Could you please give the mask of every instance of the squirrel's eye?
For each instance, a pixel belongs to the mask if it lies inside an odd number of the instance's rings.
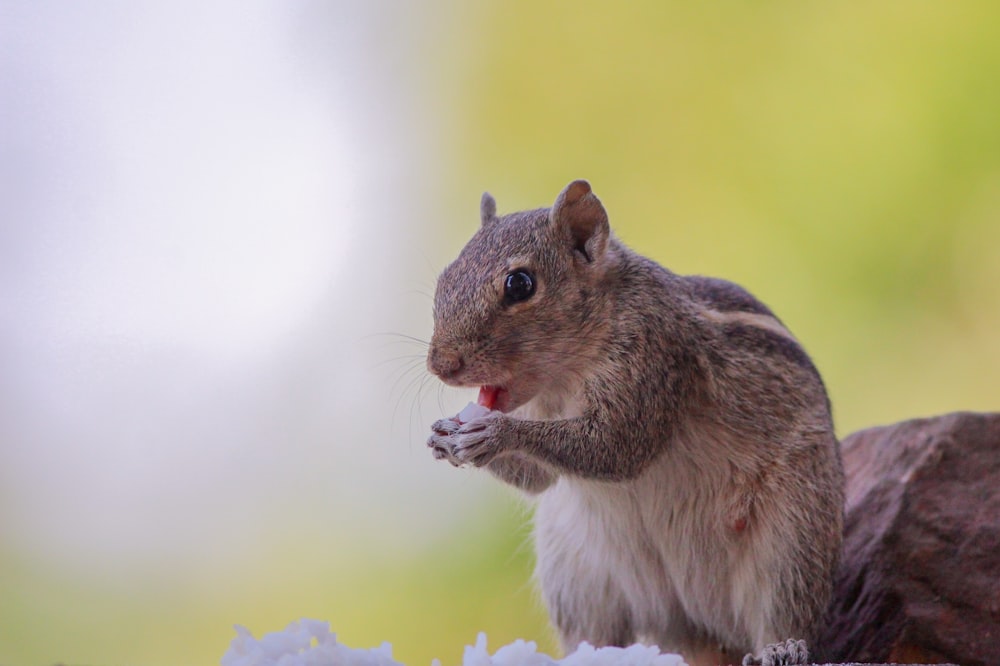
[[[531,297],[535,291],[535,282],[531,274],[523,270],[519,270],[510,273],[506,276],[504,284],[504,300],[509,304],[524,301]]]

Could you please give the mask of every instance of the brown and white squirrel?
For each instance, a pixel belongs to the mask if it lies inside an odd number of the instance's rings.
[[[577,180],[562,190],[552,207],[497,216],[494,198],[482,195],[480,229],[439,277],[434,302],[434,330],[427,361],[429,370],[450,386],[480,387],[479,403],[490,411],[463,424],[456,418],[437,420],[428,444],[437,458],[484,468],[538,499],[535,515],[536,578],[566,651],[585,641],[600,647],[646,641],[684,655],[689,664],[737,663],[746,651],[745,663],[803,663],[808,659],[804,644],[815,636],[827,604],[842,541],[844,477],[828,399],[821,377],[801,345],[767,307],[737,285],[717,278],[677,275],[628,249],[612,235],[606,211],[586,181]]]

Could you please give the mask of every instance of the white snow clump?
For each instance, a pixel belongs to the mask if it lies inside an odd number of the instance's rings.
[[[585,642],[581,643],[575,652],[558,660],[537,651],[536,643],[530,641],[518,640],[501,648],[491,657],[487,650],[487,641],[485,633],[479,633],[475,646],[469,646],[464,649],[463,666],[686,666],[682,656],[675,654],[661,654],[657,647],[635,644],[625,648],[613,647],[596,648]],[[439,662],[435,659],[435,666],[440,666]]]
[[[229,648],[221,660],[221,666],[404,666],[391,658],[391,644],[386,642],[376,649],[354,649],[337,643],[336,634],[330,632],[328,622],[303,619],[291,622],[283,631],[269,633],[258,640],[244,627],[236,625],[237,637],[232,640]]]
[[[237,634],[221,661],[221,666],[404,666],[391,657],[391,645],[387,642],[374,649],[354,649],[338,643],[327,622],[304,619],[289,624],[284,631],[269,633],[258,640],[244,627],[236,625]],[[486,634],[479,633],[475,646],[466,646],[462,666],[686,666],[681,656],[674,654],[661,654],[657,647],[637,644],[624,648],[611,647],[597,648],[582,642],[575,652],[559,660],[538,652],[535,642],[518,640],[497,650],[492,656],[488,653]],[[434,660],[433,666],[440,666],[440,660]]]

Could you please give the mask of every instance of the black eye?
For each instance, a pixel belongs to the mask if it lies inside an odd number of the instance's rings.
[[[535,291],[535,282],[531,274],[523,270],[518,270],[508,274],[505,279],[504,286],[504,301],[509,304],[525,301],[533,295]]]

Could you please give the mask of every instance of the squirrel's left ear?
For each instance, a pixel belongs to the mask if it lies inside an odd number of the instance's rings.
[[[481,199],[480,213],[481,215],[481,225],[486,226],[496,215],[496,204],[495,200],[488,192],[484,192]]]
[[[565,231],[573,244],[573,249],[581,254],[589,264],[603,256],[610,232],[607,214],[599,199],[594,195],[588,182],[584,180],[576,180],[568,185],[558,196],[550,211],[549,219],[552,225]]]

